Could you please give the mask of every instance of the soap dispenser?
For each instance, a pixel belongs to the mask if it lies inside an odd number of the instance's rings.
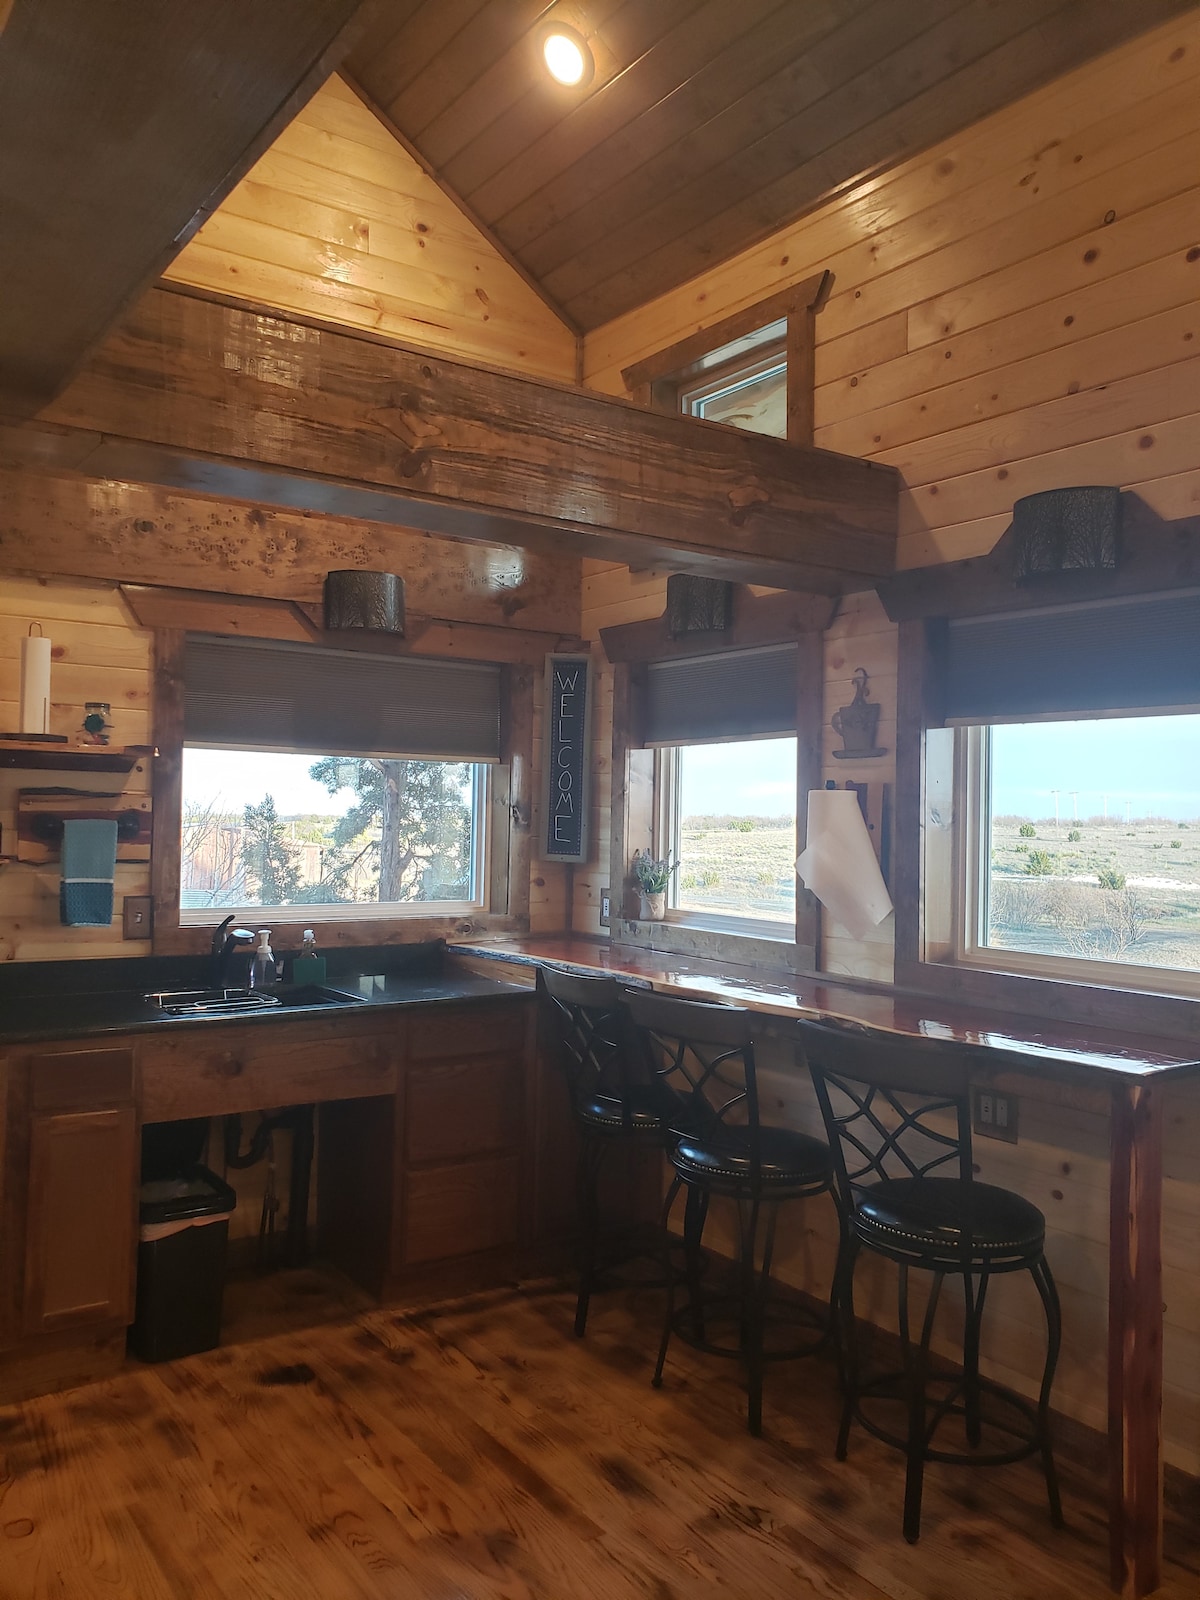
[[[326,959],[317,953],[314,930],[303,931],[302,947],[292,964],[292,983],[298,985],[323,985],[326,980]]]
[[[249,987],[256,990],[269,988],[276,983],[276,964],[270,944],[270,929],[258,930],[258,944],[254,951],[249,976]]]

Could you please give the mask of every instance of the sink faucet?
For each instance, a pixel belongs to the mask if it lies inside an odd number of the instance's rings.
[[[211,948],[211,987],[224,988],[227,984],[231,958],[237,949],[253,943],[254,935],[251,931],[243,928],[230,928],[236,917],[230,913],[213,933]]]

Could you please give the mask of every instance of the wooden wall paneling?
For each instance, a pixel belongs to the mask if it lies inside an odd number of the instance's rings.
[[[855,571],[872,577],[891,569],[897,479],[891,470],[686,418],[657,416],[584,393],[380,346],[366,337],[260,317],[189,296],[154,291],[45,419],[69,429],[122,429],[128,444],[106,434],[87,455],[88,470],[143,481],[193,479],[203,453],[206,488],[335,512],[340,509],[471,541],[664,559],[681,568],[836,592]],[[8,430],[8,448],[73,452],[82,441],[40,430]],[[564,502],[557,450],[571,451],[574,491]],[[215,349],[223,351],[215,392],[209,389]]]
[[[404,576],[408,610],[425,619],[572,634],[579,630],[579,559],[562,552],[537,553],[506,547],[452,543],[412,530],[167,491],[128,482],[51,475],[0,465],[0,568],[7,573],[127,582],[211,591],[214,584],[225,594],[320,605],[326,572],[333,568],[392,569]],[[122,614],[106,624],[126,629],[129,619]],[[96,622],[89,612],[63,620]],[[55,597],[74,592],[55,584]],[[97,633],[88,627],[89,649]]]
[[[499,249],[438,186],[396,136],[346,83],[335,78],[325,85],[166,271],[168,280],[262,302],[280,310],[305,313],[531,373],[572,381],[575,367],[575,333]]]
[[[630,876],[630,864],[636,851],[653,851],[654,827],[654,751],[641,748],[637,723],[638,687],[645,668],[618,664],[613,671],[611,840],[609,862],[613,917],[637,918],[637,890]]]
[[[179,943],[182,806],[182,774],[184,715],[184,631],[164,628],[155,634],[154,655],[154,738],[158,753],[154,765],[154,830],[151,858],[151,876],[153,903],[153,938],[155,953],[173,952]]]

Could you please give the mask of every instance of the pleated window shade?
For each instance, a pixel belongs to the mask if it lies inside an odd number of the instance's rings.
[[[790,735],[796,730],[797,646],[790,644],[653,662],[647,669],[644,709],[644,742],[649,747]]]
[[[953,619],[948,624],[945,707],[946,723],[985,723],[1200,705],[1200,591],[1184,592],[979,618]]]
[[[407,657],[385,657],[287,643],[195,636],[187,640],[185,658],[185,741],[194,745],[338,755],[366,755],[494,762],[500,757],[500,669],[496,666]]]

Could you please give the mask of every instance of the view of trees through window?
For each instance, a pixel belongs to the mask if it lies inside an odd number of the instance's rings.
[[[222,751],[188,747],[184,754],[180,908],[470,901],[474,895],[476,791],[484,769],[468,763]]]
[[[796,884],[796,739],[792,738],[677,747],[676,753],[676,797],[672,849],[678,861],[670,903],[680,911],[794,924]]]
[[[1188,715],[1034,724],[989,729],[990,823],[987,840],[984,942],[988,947],[1062,957],[1176,969],[1200,969],[1200,716]]]

